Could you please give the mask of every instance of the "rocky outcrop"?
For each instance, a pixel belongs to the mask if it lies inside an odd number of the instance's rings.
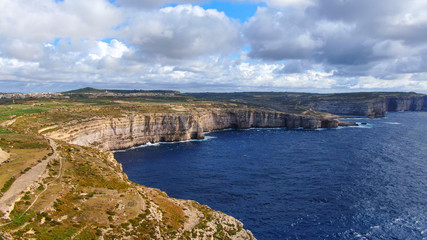
[[[322,101],[311,103],[310,106],[312,109],[318,111],[344,115],[356,115],[372,117],[384,117],[387,111],[393,112],[394,111],[427,111],[427,96],[419,96],[417,97],[384,97],[365,100],[353,101]]]
[[[9,159],[10,156],[9,153],[8,153],[4,151],[0,148],[0,164]]]
[[[417,97],[397,98],[386,98],[386,101],[387,111],[426,111],[427,109],[427,96],[423,96],[425,97]]]
[[[123,149],[142,144],[158,142],[165,142],[182,141],[192,139],[204,139],[204,132],[230,128],[242,129],[249,128],[276,128],[285,127],[291,129],[299,128],[310,129],[314,129],[322,127],[327,128],[334,128],[338,127],[338,120],[323,119],[323,120],[311,117],[274,112],[260,111],[249,109],[221,109],[195,113],[133,114],[115,118],[102,118],[90,119],[84,122],[77,124],[70,124],[57,131],[46,133],[49,137],[67,142],[84,146],[90,146],[105,150]]]

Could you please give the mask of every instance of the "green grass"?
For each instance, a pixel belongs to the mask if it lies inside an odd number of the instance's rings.
[[[16,178],[14,177],[12,177],[7,181],[6,182],[0,191],[3,193],[4,193],[8,190],[10,189],[11,185],[15,182]]]
[[[82,88],[74,90],[64,92],[62,93],[69,94],[73,94],[90,93],[105,93],[105,90],[102,90],[89,87],[85,87],[87,88]]]
[[[6,134],[13,133],[13,132],[8,130],[3,127],[0,126],[0,134]]]
[[[37,113],[43,112],[48,110],[50,108],[48,107],[38,107],[26,105],[11,105],[7,106],[0,106],[0,121],[8,120],[12,117],[17,117],[28,114]]]

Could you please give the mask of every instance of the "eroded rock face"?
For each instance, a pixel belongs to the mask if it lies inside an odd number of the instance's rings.
[[[5,161],[9,159],[10,156],[9,153],[8,153],[4,151],[0,148],[0,164]]]
[[[427,96],[425,97],[420,97],[414,98],[416,97],[408,98],[388,98],[386,99],[387,111],[426,111],[427,109]]]
[[[350,115],[359,115],[373,117],[384,117],[387,111],[427,111],[427,96],[421,96],[419,97],[394,97],[380,98],[372,99],[364,101],[322,101],[316,102],[311,104],[310,107],[317,111],[326,112],[335,114]]]
[[[322,120],[310,117],[269,111],[262,111],[244,108],[231,109],[217,109],[195,112],[155,113],[150,114],[142,113],[133,113],[119,117],[105,117],[93,118],[77,122],[71,122],[63,126],[58,130],[46,133],[48,137],[77,145],[93,147],[104,150],[122,149],[151,142],[168,141],[179,141],[204,138],[204,132],[230,128],[242,129],[255,127],[260,128],[270,127],[275,128],[285,127],[291,129],[296,128],[313,129],[321,127],[328,128],[335,128],[339,125],[337,120],[327,119]],[[234,218],[223,213],[214,211],[209,208],[190,201],[175,199],[170,198],[156,190],[140,186],[138,192],[146,192],[145,201],[149,202],[150,212],[149,218],[158,223],[158,227],[152,227],[154,239],[176,239],[190,235],[192,239],[211,239],[216,236],[222,239],[255,239],[251,232],[243,228],[243,224]],[[182,227],[178,228],[176,235],[172,238],[164,238],[165,234],[161,230],[164,222],[171,218],[166,216],[171,206],[181,209],[185,216]],[[109,164],[120,170],[113,174],[118,174],[119,180],[128,181],[126,175],[121,171],[121,167],[110,153],[107,161],[102,161],[102,164]],[[108,232],[105,232],[105,236],[116,237]],[[162,211],[155,209],[163,207]],[[75,152],[66,152],[71,155]]]
[[[96,147],[105,150],[123,149],[147,143],[181,141],[192,139],[200,139],[204,138],[204,132],[230,128],[242,129],[249,128],[263,128],[267,127],[276,128],[285,127],[291,129],[297,128],[314,129],[322,127],[329,128],[336,128],[339,122],[335,120],[321,120],[304,116],[294,115],[277,112],[271,112],[242,109],[230,109],[228,110],[216,110],[194,113],[144,114],[135,114],[118,118],[102,118],[92,119],[76,124],[71,124],[58,131],[52,132],[47,134],[49,137],[60,140],[79,145]]]

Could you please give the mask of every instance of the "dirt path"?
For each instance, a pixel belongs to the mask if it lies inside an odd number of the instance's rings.
[[[57,157],[56,146],[55,142],[49,139],[50,144],[53,150],[54,150],[54,154],[45,160],[33,167],[27,172],[19,177],[12,185],[8,191],[4,194],[2,198],[0,198],[0,211],[5,212],[4,218],[8,218],[10,213],[14,207],[14,203],[21,198],[22,192],[27,190],[31,185],[36,183],[40,179],[44,172],[48,163],[53,159]]]
[[[0,124],[0,126],[5,127],[7,127],[14,123],[15,121],[21,117],[23,116],[18,116],[20,117],[17,117],[13,119],[5,121]]]

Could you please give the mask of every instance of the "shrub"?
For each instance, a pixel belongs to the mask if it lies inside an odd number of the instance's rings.
[[[4,193],[8,190],[9,190],[9,189],[13,183],[16,179],[13,175],[4,185],[2,189],[0,190],[3,194]]]

